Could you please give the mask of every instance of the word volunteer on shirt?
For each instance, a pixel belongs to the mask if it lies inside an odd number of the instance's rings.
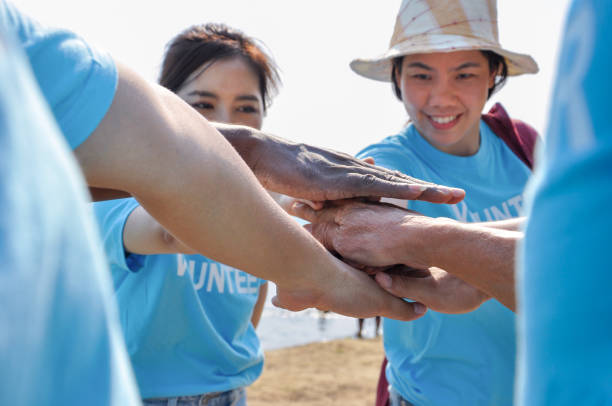
[[[223,264],[215,262],[201,262],[201,266],[196,267],[196,263],[200,263],[200,261],[190,260],[180,253],[177,257],[177,275],[183,277],[187,275],[191,278],[195,290],[206,289],[206,292],[215,291],[222,294],[226,292],[232,294],[257,294],[259,289],[258,278],[247,273]]]
[[[523,197],[522,195],[517,195],[502,202],[500,206],[493,205],[480,211],[471,211],[467,204],[463,201],[455,205],[451,206],[457,220],[464,222],[468,222],[468,215],[470,221],[474,222],[503,220],[517,217],[522,215]]]

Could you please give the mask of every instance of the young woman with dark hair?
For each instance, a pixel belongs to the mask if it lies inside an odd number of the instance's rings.
[[[263,368],[263,354],[255,329],[261,316],[267,290],[267,282],[236,269],[196,254],[166,231],[134,198],[99,203],[95,205],[112,271],[124,334],[144,405],[246,405],[246,387],[258,378]],[[175,37],[167,47],[159,83],[174,92],[210,121],[261,128],[264,114],[280,84],[278,72],[273,60],[264,52],[261,44],[237,30],[220,24],[205,24],[191,27]]]

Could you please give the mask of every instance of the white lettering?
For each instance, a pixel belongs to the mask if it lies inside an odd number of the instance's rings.
[[[195,279],[192,271],[192,281],[194,285],[195,290],[200,290],[204,285],[205,278],[206,274],[207,265],[206,263],[202,263],[200,271],[200,276],[198,281],[196,285],[195,280]]]
[[[238,293],[243,294],[249,293],[247,291],[247,287],[243,285],[247,280],[246,276],[243,272],[236,270],[235,275],[236,288]]]
[[[224,293],[224,277],[225,273],[221,270],[218,263],[211,263],[209,267],[209,274],[208,272],[209,277],[206,291],[211,293],[213,281],[216,283],[217,291],[220,293]]]
[[[491,212],[492,212],[495,219],[496,220],[502,220],[506,219],[511,218],[511,213],[510,215],[509,209],[505,201],[502,204],[502,208],[503,212],[499,210],[496,206],[491,206]]]
[[[248,285],[248,289],[247,293],[252,294],[257,294],[259,289],[258,290],[257,282],[258,278],[250,274],[246,274],[247,276]]]
[[[457,204],[451,206],[452,209],[454,213],[456,219],[461,222],[467,222],[468,207],[466,203],[462,201]]]
[[[223,264],[220,264],[222,270],[223,270],[224,274],[227,278],[227,282],[228,292],[231,294],[235,293],[234,292],[234,288],[231,276],[232,272],[237,272],[237,270],[233,268]]]
[[[178,276],[183,276],[187,270],[192,278],[193,280],[195,261],[189,261],[185,260],[184,256],[179,254],[177,257],[178,267],[177,272]]]
[[[472,221],[473,222],[481,222],[480,215],[476,212],[470,212],[469,214]]]
[[[511,198],[507,201],[509,205],[513,207],[515,209],[517,216],[521,216],[522,214],[522,203],[523,199],[522,195],[518,195],[516,196]]]

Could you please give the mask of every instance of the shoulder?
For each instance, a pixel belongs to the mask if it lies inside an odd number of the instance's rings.
[[[39,87],[66,139],[72,149],[78,147],[95,129],[106,113],[114,97],[118,79],[117,68],[113,59],[109,54],[92,46],[77,34],[68,30],[48,27],[23,13],[16,7],[3,0],[0,3],[0,27],[13,35],[24,49]]]
[[[482,120],[495,135],[505,143],[507,147],[525,163],[529,168],[533,167],[535,145],[540,139],[538,132],[530,125],[520,120],[511,118],[505,109],[500,103],[496,103],[488,113],[482,115]]]
[[[487,113],[482,115],[482,119],[496,135],[502,138],[510,134],[516,135],[522,138],[537,139],[539,135],[536,129],[529,124],[519,119],[512,118],[501,103],[496,103]]]

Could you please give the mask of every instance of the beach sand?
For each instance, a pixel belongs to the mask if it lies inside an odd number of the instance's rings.
[[[378,338],[360,340],[351,338],[267,351],[265,353],[265,366],[261,377],[248,390],[248,406],[281,405],[304,406],[328,406],[341,405],[374,406],[377,381],[383,356],[382,340]]]

